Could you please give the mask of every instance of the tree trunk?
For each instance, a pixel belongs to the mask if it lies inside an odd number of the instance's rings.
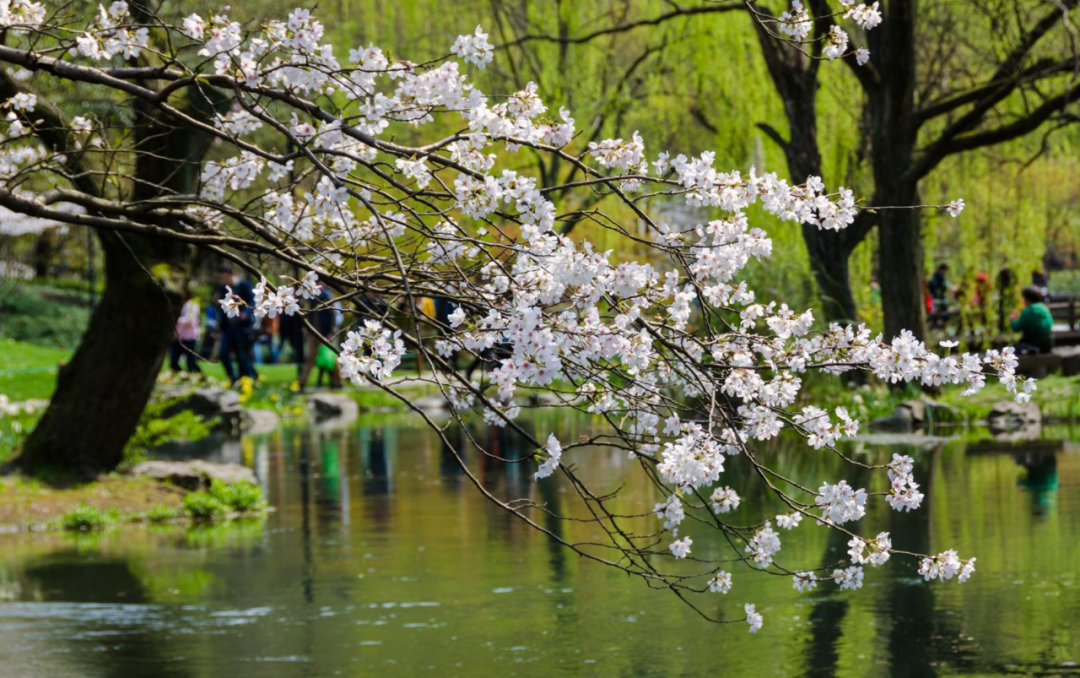
[[[879,215],[880,279],[884,317],[884,330],[886,338],[896,337],[904,330],[908,330],[920,340],[925,339],[925,300],[923,292],[923,254],[920,216],[917,210],[885,210]],[[918,199],[913,190],[910,202],[897,204],[912,204]]]
[[[875,187],[874,206],[901,208],[881,210],[878,216],[880,277],[885,336],[892,339],[906,329],[922,341],[925,337],[925,312],[922,292],[923,258],[920,215],[917,210],[905,209],[918,203],[917,177],[914,172],[914,158],[918,132],[914,122],[916,69],[916,42],[914,33],[917,0],[891,0],[885,6],[886,16],[882,31],[872,31],[868,36],[871,51],[880,64],[888,64],[883,80],[870,89],[868,99],[872,141],[872,161]]]
[[[774,86],[781,98],[788,123],[790,139],[786,139],[770,125],[761,122],[758,127],[784,151],[789,177],[793,184],[801,184],[811,176],[822,176],[822,163],[818,142],[817,113],[818,61],[806,58],[801,49],[778,39],[759,22],[754,22],[764,58]],[[865,236],[868,229],[864,220],[846,231],[840,232],[822,230],[812,225],[802,225],[802,234],[806,245],[812,274],[820,296],[824,318],[831,322],[858,322],[857,309],[850,285],[848,260],[853,249]]]
[[[150,396],[165,354],[175,334],[175,323],[184,299],[184,249],[174,243],[151,242],[137,236],[103,232],[101,238],[105,255],[106,285],[102,299],[73,358],[59,370],[56,391],[41,421],[27,439],[17,465],[26,471],[90,477],[116,467],[122,460],[125,447]]]
[[[848,263],[851,250],[843,233],[822,230],[812,225],[803,224],[802,231],[807,250],[812,273],[816,281],[825,319],[831,322],[858,323],[858,312],[850,284],[849,267]]]
[[[174,241],[101,230],[100,238],[104,255],[106,287],[100,303],[71,362],[59,371],[56,391],[43,418],[27,440],[17,464],[30,471],[47,470],[86,477],[114,469],[123,459],[123,452],[150,397],[166,352],[175,336],[175,324],[185,298],[192,260],[190,247]],[[192,193],[197,186],[201,161],[210,140],[205,133],[182,126],[139,100],[131,104],[138,117],[133,127],[136,166],[130,194],[131,200],[144,201],[164,196]],[[205,90],[193,96],[178,94],[175,104],[202,118],[209,119],[210,98]],[[178,230],[182,226],[167,219],[156,219],[154,224]]]
[[[49,230],[45,230],[35,238],[32,250],[32,266],[34,270],[35,278],[44,278],[48,276],[51,268],[51,262],[55,252],[51,239],[51,235]]]

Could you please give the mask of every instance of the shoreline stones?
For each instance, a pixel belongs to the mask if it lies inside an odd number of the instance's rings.
[[[874,431],[899,432],[907,432],[930,427],[940,424],[962,423],[962,416],[956,409],[948,405],[925,398],[905,401],[898,404],[891,415],[874,420],[870,424],[870,429]]]
[[[314,422],[320,425],[324,424],[343,425],[355,421],[359,415],[359,407],[354,399],[346,395],[328,393],[312,394],[308,400],[308,407]]]
[[[280,418],[276,412],[268,410],[252,409],[244,409],[241,415],[241,426],[245,434],[254,435],[260,435],[272,432],[280,425]]]
[[[218,463],[202,460],[180,461],[165,461],[157,460],[138,463],[127,472],[131,475],[138,477],[148,477],[161,482],[169,483],[188,490],[200,490],[208,488],[213,480],[219,480],[227,484],[246,482],[257,484],[257,478],[253,470],[240,464],[232,463]]]
[[[164,409],[161,416],[166,419],[184,411],[189,411],[205,420],[217,419],[216,429],[229,436],[239,437],[242,427],[242,413],[238,394],[230,390],[219,388],[199,388],[186,395],[181,397]]]
[[[1041,427],[1042,419],[1041,411],[1037,405],[1032,403],[1023,404],[1010,401],[1001,401],[993,405],[987,417],[987,425],[994,434],[1009,433],[1022,429],[1036,427]]]

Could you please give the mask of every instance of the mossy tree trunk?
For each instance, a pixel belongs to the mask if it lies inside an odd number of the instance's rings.
[[[175,324],[186,295],[192,257],[191,248],[179,242],[117,232],[99,232],[105,263],[105,290],[81,343],[69,363],[61,368],[52,400],[41,421],[26,441],[17,465],[28,471],[88,477],[116,468],[122,461],[124,450],[149,399],[167,351],[175,335]],[[209,143],[206,135],[179,124],[136,102],[137,119],[134,128],[135,170],[131,179],[130,200],[139,201],[196,191],[201,159]],[[158,220],[155,225],[179,229],[181,225]]]
[[[801,184],[811,176],[823,176],[823,165],[819,147],[817,110],[818,76],[819,60],[809,58],[804,49],[776,37],[773,31],[760,22],[754,22],[765,63],[775,88],[782,101],[789,130],[787,139],[768,123],[759,123],[758,127],[783,150],[791,183]],[[842,231],[824,230],[812,224],[803,224],[801,230],[807,249],[810,267],[819,295],[825,319],[831,322],[858,322],[858,313],[850,282],[849,259],[853,250],[864,238],[873,224],[874,214],[862,211],[854,224]]]
[[[166,351],[173,338],[176,319],[184,299],[185,272],[182,248],[129,235],[100,233],[105,261],[106,284],[101,301],[73,358],[59,370],[56,391],[41,421],[26,441],[18,463],[23,469],[89,477],[120,465],[126,445],[151,394]]]

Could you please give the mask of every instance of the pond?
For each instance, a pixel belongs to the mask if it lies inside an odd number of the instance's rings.
[[[842,593],[829,584],[798,595],[785,580],[736,570],[732,593],[714,594],[703,603],[717,615],[740,616],[743,602],[755,602],[766,618],[762,632],[706,623],[673,596],[574,555],[483,498],[430,431],[409,416],[368,414],[355,425],[335,432],[296,427],[206,451],[213,458],[241,461],[255,468],[276,511],[264,519],[211,527],[128,527],[95,535],[37,534],[0,536],[0,674],[22,678],[382,675],[386,676],[891,676],[1080,675],[1080,447],[1048,439],[1017,446],[988,441],[944,442],[919,446],[855,444],[849,452],[871,458],[900,451],[913,455],[928,499],[917,514],[869,511],[862,532],[891,531],[896,547],[933,553],[952,547],[978,558],[978,573],[967,583],[923,583],[911,561],[897,559],[867,573],[865,589]],[[532,464],[496,463],[473,456],[466,459],[479,481],[499,498],[526,496],[572,512],[572,493],[559,477],[535,483]],[[593,449],[573,459],[589,482],[621,490],[623,506],[651,507],[657,496],[637,478],[624,454]],[[837,559],[847,547],[829,531],[806,523],[783,543],[788,563],[810,567]],[[807,479],[838,478],[836,458],[783,443],[769,450],[777,466]],[[540,416],[528,422],[542,438],[553,431],[566,441],[595,425],[584,417]],[[498,431],[481,431],[509,460],[527,453]],[[719,539],[695,532],[695,549],[709,556],[720,553]],[[749,470],[733,463],[725,474],[729,485],[749,484]],[[747,488],[747,504],[768,500]],[[585,529],[552,521],[552,530]],[[1068,431],[1043,434],[1068,439]]]

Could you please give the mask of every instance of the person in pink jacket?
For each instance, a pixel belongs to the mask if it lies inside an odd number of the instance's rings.
[[[177,372],[181,371],[181,357],[186,355],[186,366],[189,373],[201,374],[197,359],[197,344],[200,334],[200,311],[199,306],[195,299],[190,299],[183,304],[176,328],[176,339],[171,346],[170,355],[170,367],[172,371]]]

